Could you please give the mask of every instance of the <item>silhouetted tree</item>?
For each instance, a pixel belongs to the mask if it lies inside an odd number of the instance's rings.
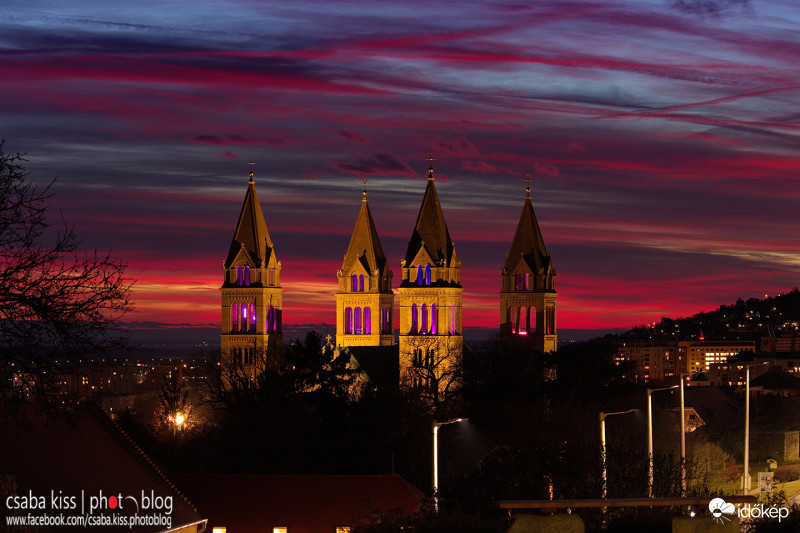
[[[34,186],[22,164],[25,160],[20,154],[4,154],[0,142],[0,363],[13,371],[18,378],[25,380],[24,387],[46,401],[55,384],[48,380],[54,363],[67,361],[124,343],[126,336],[118,329],[118,321],[131,308],[130,299],[132,280],[125,275],[125,265],[106,254],[82,251],[73,227],[65,223],[59,231],[51,232],[46,218],[50,199],[54,194],[51,183],[45,186]],[[4,379],[0,388],[9,386]]]

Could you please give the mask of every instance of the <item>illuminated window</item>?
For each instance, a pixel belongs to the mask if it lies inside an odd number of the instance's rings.
[[[423,273],[422,265],[418,265],[417,272],[417,285],[423,285],[424,280]]]
[[[250,307],[250,326],[249,328],[250,332],[255,332],[256,324],[255,304],[251,302]]]
[[[421,304],[421,320],[420,333],[424,334],[427,333],[427,325],[428,319],[427,312],[427,308],[426,304]]]
[[[359,276],[359,291],[363,292],[364,290],[364,276],[363,274]]]
[[[213,527],[212,529],[212,533],[227,533],[227,528],[225,527]]]
[[[241,266],[237,266],[237,285],[241,286],[243,281],[242,268]]]
[[[425,281],[426,285],[431,285],[431,269],[430,265],[426,265],[425,274]]]
[[[250,283],[250,267],[245,265],[244,270],[244,285],[249,287]]]
[[[370,307],[364,307],[364,313],[363,317],[364,321],[364,334],[371,334],[371,311]]]
[[[352,291],[354,292],[358,291],[358,276],[355,274],[353,274],[352,277]]]
[[[288,533],[288,527],[284,526],[280,526],[278,527],[274,527],[273,529],[273,533]]]
[[[431,334],[437,334],[438,313],[436,303],[431,304]]]
[[[353,319],[354,324],[355,334],[362,334],[362,310],[360,307],[356,307],[354,311],[354,321]]]
[[[238,304],[233,303],[232,306],[231,319],[232,317],[232,328],[230,328],[234,331],[238,329]]]
[[[350,306],[345,309],[345,315],[344,319],[345,331],[346,334],[352,334],[353,330],[352,309]]]
[[[524,284],[523,286],[524,290],[529,290],[529,273],[525,273],[524,276]]]
[[[417,306],[416,304],[412,304],[411,311],[411,333],[416,333],[417,331]]]
[[[351,529],[349,526],[337,526],[335,530],[335,533],[350,533]]]

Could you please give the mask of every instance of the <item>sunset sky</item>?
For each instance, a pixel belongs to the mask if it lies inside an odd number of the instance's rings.
[[[545,2],[371,2],[149,1],[132,2],[4,0],[0,6],[0,130],[6,152],[26,152],[32,180],[43,184],[56,177],[52,223],[62,214],[89,248],[112,249],[137,280],[131,321],[217,326],[222,268],[246,189],[249,158],[254,157],[256,186],[282,269],[285,323],[335,323],[336,276],[360,207],[360,176],[367,177],[370,207],[396,280],[424,190],[428,152],[434,152],[438,191],[462,267],[465,326],[497,326],[499,277],[524,202],[524,176],[530,173],[534,208],[556,271],[559,328],[625,327],[712,309],[737,299],[786,292],[800,282],[800,9],[794,1],[660,0]]]

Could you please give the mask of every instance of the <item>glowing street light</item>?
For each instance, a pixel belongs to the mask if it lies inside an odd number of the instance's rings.
[[[652,404],[651,393],[658,391],[676,389],[680,385],[674,385],[676,386],[651,389],[647,389],[647,404],[648,438],[648,497],[653,498],[654,471],[653,458],[653,435],[652,412]]]
[[[750,368],[756,366],[767,365],[771,364],[768,362],[759,363],[750,365],[746,365],[746,380],[745,417],[745,429],[744,452],[744,470],[742,480],[742,486],[743,494],[746,495],[751,486],[751,481],[749,471],[749,422],[750,400]]]
[[[468,420],[467,418],[457,418],[442,422],[433,421],[433,487],[434,509],[437,514],[438,512],[438,431],[441,426]]]
[[[602,478],[602,498],[605,499],[607,492],[607,482],[606,459],[606,449],[605,426],[605,418],[615,415],[627,414],[638,411],[638,408],[625,411],[608,413],[600,412],[599,415],[601,439]]]

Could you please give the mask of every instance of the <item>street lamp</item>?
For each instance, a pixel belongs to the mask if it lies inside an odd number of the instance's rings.
[[[651,395],[653,392],[665,390],[669,390],[679,387],[676,384],[675,386],[652,389],[647,389],[647,399],[648,443],[648,463],[649,467],[648,474],[648,497],[653,499],[653,480],[654,476],[653,453],[653,435],[652,412],[652,402]]]
[[[681,429],[681,496],[685,498],[687,489],[686,468],[686,454],[685,435],[686,431],[685,424],[685,402],[684,389],[685,377],[691,375],[688,373],[682,373],[679,375],[680,383],[680,407]]]
[[[769,362],[763,362],[751,365],[746,365],[746,387],[745,410],[745,429],[744,452],[744,469],[742,483],[743,494],[746,495],[751,486],[751,481],[749,471],[749,426],[750,394],[750,368],[754,366],[769,365]]]
[[[442,422],[433,421],[433,487],[434,509],[437,514],[438,512],[438,431],[440,427],[450,424],[469,420],[466,418],[457,418]]]
[[[609,416],[626,414],[638,411],[638,408],[625,411],[608,413],[600,412],[599,415],[601,438],[602,477],[602,498],[606,499],[607,487],[606,456],[605,419]]]

